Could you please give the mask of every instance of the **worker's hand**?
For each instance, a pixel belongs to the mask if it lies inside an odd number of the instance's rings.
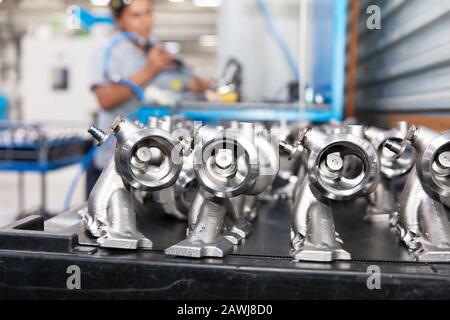
[[[192,79],[188,85],[187,88],[188,91],[193,93],[202,94],[209,90],[213,87],[213,81],[208,81],[195,77],[197,78]]]
[[[148,70],[155,74],[155,75],[165,70],[170,69],[175,67],[174,59],[175,61],[175,56],[170,53],[164,48],[160,46],[156,46],[150,50],[147,56],[148,65],[147,66]]]

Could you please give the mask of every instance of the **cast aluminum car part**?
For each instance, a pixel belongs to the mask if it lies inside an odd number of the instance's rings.
[[[156,192],[146,193],[143,203],[152,202],[152,207],[157,209],[165,214],[172,216],[180,220],[187,220],[189,211],[198,189],[198,181],[193,170],[193,157],[190,155],[184,159],[182,170],[177,180],[173,186]]]
[[[305,152],[303,152],[303,147],[296,142],[299,132],[305,128],[310,126],[310,123],[306,123],[301,123],[290,130],[288,134],[281,135],[279,140],[280,142],[279,148],[284,150],[287,158],[280,158],[280,166],[284,168],[279,171],[279,177],[287,182],[286,185],[276,190],[273,197],[276,200],[286,200],[292,202],[302,181],[305,173]],[[292,162],[291,166],[286,164],[283,166],[283,161],[287,161]],[[292,141],[293,146],[289,145]],[[290,167],[287,169],[283,167]]]
[[[393,141],[389,141],[385,144],[386,148],[400,155],[405,151],[404,145],[411,142],[418,154],[415,166],[409,175],[404,189],[401,196],[398,218],[396,222],[397,231],[401,240],[419,261],[432,262],[450,262],[450,225],[442,200],[450,198],[450,132],[439,133],[425,127],[417,127],[412,126],[409,131],[407,137],[400,143]]]
[[[182,169],[182,150],[180,144],[168,131],[158,128],[147,128],[142,125],[121,118],[117,118],[110,130],[110,134],[114,134],[117,140],[114,157],[103,171],[89,198],[87,209],[80,211],[85,227],[97,240],[98,244],[102,247],[127,249],[152,248],[152,242],[139,232],[136,223],[136,214],[134,198],[134,194],[141,192],[155,192],[172,186],[176,181]],[[96,128],[91,128],[89,131],[100,144],[106,141],[108,135]]]
[[[273,183],[279,168],[279,163],[276,149],[265,134],[253,125],[248,123],[240,123],[237,128],[222,130],[216,128],[202,127],[197,130],[194,152],[194,170],[201,187],[195,199],[189,214],[189,225],[186,239],[179,243],[165,250],[165,254],[198,258],[203,257],[222,257],[231,252],[236,245],[249,236],[251,229],[251,221],[256,215],[255,207],[257,195],[262,193]]]
[[[198,189],[198,183],[193,168],[193,156],[190,152],[191,143],[192,141],[190,133],[186,129],[186,134],[181,137],[174,136],[179,140],[185,156],[183,159],[182,169],[176,181],[172,186],[153,192],[146,192],[140,195],[140,201],[147,210],[157,210],[180,220],[187,220],[188,212],[196,193]],[[173,122],[174,118],[170,117],[159,118],[151,117],[148,120],[148,128],[157,128],[171,132],[175,135],[177,131],[172,129],[176,126]]]
[[[404,139],[408,130],[408,124],[405,122],[399,122],[396,128],[389,130],[385,130],[374,127],[370,127],[365,130],[365,136],[370,141],[377,151],[380,158],[380,169],[381,175],[380,182],[375,191],[368,196],[369,205],[367,213],[364,219],[369,222],[379,222],[383,223],[394,220],[397,212],[399,197],[397,193],[398,188],[403,189],[404,183],[404,177],[410,172],[414,165],[416,153],[414,148],[410,145],[405,145],[405,150],[398,156],[394,153],[383,146],[388,141],[394,141],[400,144]]]
[[[305,167],[306,173],[297,190],[292,210],[291,251],[294,261],[311,261],[330,262],[336,260],[351,260],[351,255],[341,247],[342,242],[335,230],[334,222],[331,205],[333,201],[347,201],[362,197],[374,191],[378,183],[380,166],[377,152],[373,147],[364,137],[363,128],[359,126],[349,126],[344,130],[336,134],[328,135],[318,129],[305,129],[301,132],[298,140],[297,147],[287,147],[285,142],[280,145],[282,151],[288,151],[295,152],[301,145],[308,154]]]

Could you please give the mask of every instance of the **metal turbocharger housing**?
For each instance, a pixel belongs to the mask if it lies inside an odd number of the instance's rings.
[[[203,188],[215,196],[222,198],[231,198],[246,193],[254,184],[259,174],[258,152],[252,141],[238,131],[230,129],[222,131],[218,130],[204,129],[200,134],[200,144],[195,146],[194,153],[194,171],[200,182]]]
[[[198,189],[198,181],[193,170],[193,155],[191,151],[192,133],[184,127],[179,126],[185,122],[174,123],[172,117],[159,118],[151,117],[147,120],[151,129],[158,128],[166,131],[170,131],[179,142],[184,155],[182,169],[175,183],[171,186],[155,192],[144,192],[141,201],[143,204],[144,212],[148,212],[156,210],[163,213],[174,217],[180,220],[187,220],[188,213]]]
[[[389,130],[385,130],[378,128],[370,127],[365,130],[365,136],[372,144],[377,151],[380,159],[380,166],[381,178],[376,190],[367,197],[369,204],[366,216],[364,218],[367,222],[382,223],[393,223],[397,214],[397,209],[399,197],[399,190],[403,189],[405,182],[405,177],[411,170],[415,164],[416,152],[413,146],[409,144],[405,145],[402,153],[398,155],[384,147],[387,142],[401,143],[407,134],[408,126],[406,122],[400,122],[397,128]]]
[[[417,163],[417,172],[423,183],[428,189],[441,197],[450,198],[450,131],[441,134],[432,139],[431,138],[425,148],[424,145],[421,141],[415,140],[417,141],[413,144],[418,146],[419,152]],[[418,134],[420,138],[421,131],[423,132],[427,129],[421,127]]]
[[[156,192],[148,193],[148,200],[153,205],[152,208],[156,205],[158,209],[164,213],[175,217],[181,220],[187,220],[188,213],[195,198],[195,195],[198,190],[198,180],[193,171],[193,159],[192,154],[185,158],[182,171],[174,185],[168,188]]]
[[[216,197],[225,198],[234,198],[242,195],[255,196],[263,192],[273,183],[279,170],[279,157],[274,142],[278,144],[276,138],[269,137],[265,129],[260,125],[254,125],[250,123],[238,123],[235,128],[224,130],[212,130],[200,131],[201,141],[196,146],[194,152],[194,170],[202,187]]]
[[[223,130],[206,127],[200,128],[196,131],[194,149],[194,168],[200,187],[189,213],[189,226],[187,234],[187,239],[169,248],[165,252],[170,255],[197,257],[222,257],[232,251],[234,246],[238,244],[251,233],[251,224],[249,220],[254,219],[254,208],[256,204],[256,196],[264,191],[273,183],[279,168],[277,152],[266,136],[251,124],[242,123],[236,128]]]
[[[126,183],[138,190],[150,192],[161,190],[174,184],[182,170],[183,160],[182,150],[181,146],[168,131],[158,128],[143,128],[132,122],[122,119],[118,119],[115,123],[112,128],[117,140],[115,152],[115,160],[118,171]]]
[[[152,242],[143,235],[137,228],[136,215],[136,194],[158,191],[173,185],[179,176],[182,166],[181,147],[169,132],[159,128],[147,128],[142,125],[118,117],[112,126],[109,134],[114,134],[117,139],[114,157],[103,171],[89,198],[87,208],[80,211],[85,227],[97,240],[98,244],[102,247],[127,249],[152,248]],[[89,131],[101,144],[107,140],[108,135],[93,126]]]
[[[407,133],[407,128],[404,128],[404,124],[400,123],[398,128],[395,128],[391,130],[384,130],[374,127],[370,127],[365,130],[366,137],[372,144],[377,151],[380,157],[380,171],[383,176],[389,179],[392,179],[403,175],[409,172],[415,163],[416,153],[415,149],[409,144],[405,146],[404,152],[398,156],[393,152],[384,147],[387,141],[392,141],[400,143],[404,140]]]
[[[305,129],[300,134],[297,148],[287,147],[284,142],[280,146],[282,151],[291,150],[299,150],[302,146],[309,154],[306,161],[306,172],[295,192],[292,210],[291,251],[294,261],[313,261],[330,262],[336,260],[351,260],[351,255],[341,247],[342,241],[335,230],[332,208],[332,201],[348,201],[366,195],[374,191],[379,180],[379,160],[376,151],[370,143],[364,139],[362,127],[358,126],[350,126],[339,130],[336,134],[329,135],[317,129]]]
[[[406,139],[416,148],[418,155],[415,166],[409,175],[400,200],[399,211],[396,223],[398,234],[401,240],[419,261],[434,262],[450,262],[450,225],[442,199],[448,199],[450,192],[450,132],[439,133],[424,127],[417,128],[412,127]],[[386,146],[394,150],[403,150],[398,147],[404,144],[397,146],[391,144]]]
[[[363,195],[373,192],[377,185],[379,178],[380,167],[377,152],[369,142],[360,136],[349,133],[339,133],[334,135],[328,136],[315,129],[311,129],[304,132],[302,137],[304,146],[309,152],[306,169],[312,184],[323,196],[331,200],[343,201],[354,199]]]

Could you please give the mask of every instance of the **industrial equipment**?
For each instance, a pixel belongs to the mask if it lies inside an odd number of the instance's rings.
[[[374,193],[370,194],[368,198],[369,204],[367,215],[365,217],[366,220],[372,222],[383,221],[381,222],[389,221],[393,222],[397,213],[397,204],[399,200],[399,193],[398,188],[403,189],[405,180],[404,178],[411,170],[415,163],[415,157],[416,153],[414,149],[411,145],[405,145],[405,149],[402,153],[398,155],[389,150],[384,147],[387,141],[401,142],[404,138],[408,129],[408,124],[405,122],[400,122],[397,128],[389,130],[384,130],[374,127],[370,127],[365,130],[365,136],[373,145],[379,154],[381,174],[380,181]]]
[[[251,221],[256,218],[256,197],[272,185],[278,171],[278,154],[264,126],[247,123],[233,123],[230,129],[215,128],[204,126],[194,128],[194,139],[171,134],[172,118],[160,119],[150,118],[148,127],[120,118],[116,120],[108,134],[94,127],[88,131],[102,145],[113,132],[117,140],[115,155],[103,172],[89,199],[87,208],[80,210],[85,227],[101,246],[126,249],[151,248],[153,243],[140,232],[136,223],[136,215],[139,208],[147,214],[156,209],[182,220],[188,215],[189,225],[186,240],[165,250],[167,254],[195,257],[210,256],[223,257],[251,233]]]
[[[73,128],[54,128],[37,124],[33,125],[28,125],[10,122],[2,122],[0,125],[0,160],[2,164],[9,162],[16,162],[17,165],[25,163],[44,161],[56,161],[76,156],[85,154],[89,149],[92,144],[87,138],[85,133],[79,129]]]
[[[415,166],[409,175],[401,196],[398,216],[395,222],[400,239],[415,256],[420,261],[450,261],[450,226],[446,210],[441,199],[448,199],[450,195],[450,132],[439,133],[424,127],[411,126],[403,140],[399,142],[391,140],[385,143],[385,147],[399,157],[406,152],[409,142],[415,148],[418,154]]]
[[[136,192],[156,192],[173,185],[181,172],[182,166],[182,149],[177,149],[181,144],[167,131],[156,127],[148,128],[119,117],[112,126],[110,132],[114,134],[117,140],[115,155],[103,172],[89,199],[87,208],[80,211],[86,228],[102,247],[107,247],[129,249],[136,249],[141,247],[152,248],[152,242],[139,232],[136,225],[136,215],[133,197]],[[108,135],[93,126],[89,131],[95,139],[101,144],[108,140]]]
[[[349,210],[357,206],[355,199],[368,201],[359,219],[374,222],[382,222],[379,227],[389,229],[389,220],[397,229],[401,239],[420,261],[448,261],[450,252],[450,230],[444,205],[449,198],[447,157],[450,151],[448,133],[440,134],[425,128],[409,127],[404,121],[391,130],[360,126],[353,120],[313,127],[309,124],[293,125],[272,125],[269,132],[261,123],[225,122],[219,126],[203,125],[173,116],[160,119],[149,117],[147,125],[118,118],[107,134],[94,127],[89,131],[101,145],[112,133],[117,139],[115,155],[101,177],[90,197],[87,208],[80,210],[84,225],[100,246],[125,249],[152,248],[152,241],[142,233],[136,219],[138,214],[145,220],[158,212],[186,223],[186,238],[163,248],[166,255],[196,258],[207,257],[224,257],[250,236],[262,203],[262,198],[290,202],[292,214],[291,229],[291,254],[295,261],[317,261],[352,260],[351,252],[344,249],[342,237],[336,232],[334,213],[339,203],[345,203]],[[295,161],[293,167],[281,170],[277,147]],[[403,187],[406,174],[408,178],[398,207],[398,195]],[[283,187],[275,187],[277,178],[284,183]],[[291,142],[279,141],[280,137],[289,138]]]
[[[438,133],[424,127],[417,128],[401,121],[395,129],[387,130],[375,127],[365,127],[350,119],[342,123],[336,122],[315,126],[308,123],[255,123],[224,121],[219,125],[206,125],[189,120],[179,114],[160,118],[150,117],[141,122],[118,118],[107,133],[92,126],[89,132],[100,145],[113,136],[117,139],[114,156],[102,174],[89,198],[87,206],[78,210],[81,219],[79,223],[88,234],[80,233],[80,229],[72,229],[80,235],[80,245],[134,250],[141,249],[159,250],[167,255],[195,258],[210,257],[223,257],[233,252],[240,252],[243,245],[253,237],[261,237],[261,233],[253,234],[260,212],[279,203],[290,206],[291,215],[290,254],[295,261],[318,261],[353,260],[353,251],[360,257],[361,250],[351,237],[335,232],[350,227],[342,224],[342,205],[349,211],[355,211],[360,215],[357,220],[375,222],[363,228],[380,228],[386,232],[386,237],[394,237],[393,226],[408,250],[398,255],[397,260],[450,261],[450,229],[445,206],[450,198],[448,157],[450,141],[449,133]],[[26,130],[8,136],[8,131],[3,131],[2,141],[39,138]],[[185,231],[182,236],[176,231],[156,221],[161,218]],[[289,225],[280,217],[279,225],[289,231]],[[284,156],[280,160],[278,148],[289,156],[290,164]],[[353,244],[348,247],[342,239]],[[155,248],[153,237],[159,242]]]
[[[181,128],[175,129],[172,117],[167,117],[160,119],[151,116],[148,120],[150,128],[159,128],[174,133],[179,138],[183,148],[183,153],[185,157],[182,164],[182,169],[174,185],[164,189],[150,193],[141,193],[141,204],[144,208],[149,207],[146,211],[154,209],[174,217],[181,220],[187,220],[188,213],[198,188],[198,182],[193,169],[193,155],[190,151],[191,145],[190,131],[185,128]],[[193,127],[187,122],[183,122],[184,126]]]
[[[298,181],[300,185],[297,189],[292,209],[292,224],[291,235],[292,255],[296,261],[318,261],[351,260],[351,255],[341,247],[342,241],[335,229],[332,208],[332,201],[347,201],[370,194],[376,188],[379,178],[379,161],[377,153],[373,147],[364,137],[363,127],[353,125],[347,127],[345,132],[328,135],[318,129],[311,129],[307,128],[301,131],[297,145],[304,147],[304,151],[308,152],[308,158],[305,164],[306,173],[303,178]],[[282,151],[286,151],[291,155],[299,149],[282,142],[280,146]]]
[[[215,277],[223,277],[222,285],[236,285],[235,279],[248,279],[249,269],[255,278],[250,287],[259,292],[261,287],[277,288],[276,297],[299,294],[298,286],[287,285],[301,279],[315,285],[348,281],[353,297],[362,295],[359,280],[367,278],[366,267],[376,265],[388,271],[383,278],[383,290],[403,284],[421,288],[411,291],[412,296],[428,296],[432,285],[421,276],[429,275],[444,288],[450,261],[450,229],[445,204],[449,197],[447,164],[450,141],[448,133],[438,133],[423,127],[408,127],[404,122],[391,130],[358,125],[355,121],[317,125],[302,123],[269,124],[224,122],[219,125],[205,125],[196,123],[179,116],[149,118],[141,123],[119,118],[107,133],[91,127],[90,132],[100,144],[113,135],[118,139],[115,154],[99,180],[85,208],[75,208],[45,222],[41,217],[29,217],[0,229],[0,255],[9,262],[14,254],[38,255],[47,268],[59,268],[67,263],[67,258],[97,278],[91,285],[96,288],[103,286],[101,280],[106,276],[115,283],[125,275],[117,265],[127,266],[126,277],[140,288],[160,287],[175,295]],[[400,192],[407,175],[407,181],[398,205],[393,195]],[[225,295],[215,283],[211,283],[210,289]],[[290,156],[291,162],[283,155],[278,158],[279,148]],[[146,295],[158,297],[158,291],[146,290]],[[180,280],[180,271],[187,283],[170,284]],[[42,259],[50,251],[54,260]],[[397,296],[398,290],[389,290],[390,295]],[[43,285],[36,279],[31,281],[35,285]],[[437,297],[444,293],[432,291]],[[390,228],[389,218],[396,228]],[[2,255],[3,249],[7,250],[8,256]],[[16,269],[7,269],[10,274]]]
[[[195,136],[196,142],[194,149],[194,169],[201,187],[195,199],[189,215],[189,225],[187,233],[187,239],[165,250],[166,254],[172,255],[194,257],[222,257],[232,251],[233,247],[249,236],[251,231],[251,222],[256,216],[256,196],[271,186],[279,168],[277,152],[263,128],[249,123],[240,123],[229,129],[223,130],[206,127],[199,128]]]

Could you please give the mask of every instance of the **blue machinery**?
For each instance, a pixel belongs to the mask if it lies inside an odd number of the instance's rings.
[[[320,58],[315,69],[315,78],[322,78],[312,85],[319,91],[323,91],[323,95],[329,98],[329,105],[317,107],[309,107],[300,113],[297,106],[290,104],[279,104],[275,105],[255,103],[228,105],[215,105],[201,104],[197,106],[187,106],[181,105],[173,108],[157,106],[146,106],[138,112],[138,118],[145,123],[148,116],[163,116],[173,114],[178,114],[192,120],[205,121],[230,120],[247,121],[278,121],[282,120],[293,121],[301,120],[315,122],[326,122],[333,119],[342,120],[344,115],[345,58],[347,9],[347,0],[320,0],[314,1],[316,16],[313,21],[317,21],[315,38],[320,35],[321,41],[315,44],[315,51]],[[295,61],[277,29],[272,16],[263,0],[255,0],[270,30],[292,69],[296,79],[301,80]],[[114,23],[110,17],[98,17],[90,13],[85,8],[79,8],[79,12],[73,13],[78,14],[83,26],[88,29],[97,23]],[[330,27],[323,27],[331,13],[333,17]],[[330,58],[329,51],[323,47],[325,43],[329,45],[332,53]],[[140,91],[132,88],[134,92]]]
[[[171,115],[178,115],[190,120],[201,121],[207,123],[223,120],[227,121],[283,121],[294,122],[299,120],[300,114],[297,104],[246,103],[226,104],[198,102],[194,104],[181,104],[177,107],[147,106],[142,107],[135,113],[129,116],[130,118],[138,120],[142,123],[147,123],[148,117],[159,117]],[[302,113],[302,118],[307,121],[316,122],[326,122],[334,118],[328,108],[319,107],[314,109],[308,109]]]
[[[347,10],[347,0],[333,0],[333,45],[331,86],[332,94],[332,104],[330,114],[330,119],[342,120],[344,116],[344,94],[345,84],[346,38]]]
[[[8,110],[9,100],[4,96],[0,93],[0,119],[6,119],[8,115]]]
[[[133,116],[143,123],[146,123],[149,116],[159,117],[173,114],[182,116],[188,119],[206,122],[225,120],[248,121],[279,121],[283,120],[291,122],[297,121],[326,122],[333,119],[342,120],[344,116],[345,59],[346,41],[347,0],[319,0],[317,10],[323,10],[325,15],[329,16],[328,10],[332,10],[333,18],[331,28],[316,31],[328,33],[332,53],[328,69],[319,68],[314,72],[325,74],[322,78],[322,83],[316,83],[318,87],[326,87],[322,90],[330,91],[330,105],[310,107],[300,113],[298,104],[262,103],[244,103],[232,104],[202,103],[190,104],[182,103],[176,107],[144,106]],[[271,14],[267,11],[264,11],[266,16]],[[317,43],[316,48],[320,47],[321,43]],[[269,24],[274,28],[273,21]],[[258,1],[259,6],[264,2]],[[295,77],[301,77],[298,73]]]

